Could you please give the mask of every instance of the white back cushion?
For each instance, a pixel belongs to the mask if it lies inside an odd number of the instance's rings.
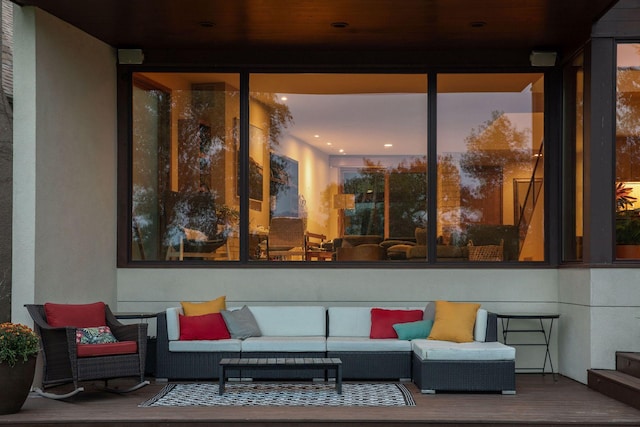
[[[320,336],[324,337],[326,333],[326,309],[322,306],[248,306],[251,312],[255,318],[263,336]]]
[[[474,327],[474,340],[480,342],[485,342],[486,340],[488,314],[487,310],[480,308],[477,312],[476,319]]]
[[[340,337],[369,337],[371,328],[371,307],[328,307],[329,325],[329,336]]]
[[[338,337],[369,337],[371,330],[371,308],[380,308],[392,310],[423,310],[425,307],[328,307],[329,325],[329,336]]]
[[[180,335],[179,316],[184,314],[181,307],[171,307],[166,309],[167,328],[168,340],[179,340]]]

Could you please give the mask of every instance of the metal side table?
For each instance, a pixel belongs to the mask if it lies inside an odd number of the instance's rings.
[[[523,346],[545,346],[545,356],[542,368],[518,368],[526,370],[541,370],[544,376],[546,367],[548,361],[554,380],[557,380],[553,366],[549,348],[554,321],[559,318],[560,314],[528,313],[512,313],[508,314],[497,314],[497,318],[501,320],[502,326],[503,343],[506,345]],[[535,342],[508,343],[507,339],[509,333],[541,333],[545,339],[543,343]],[[510,327],[511,320],[534,320],[539,322],[539,328],[527,329],[514,329]],[[543,321],[548,320],[548,330],[546,330]]]

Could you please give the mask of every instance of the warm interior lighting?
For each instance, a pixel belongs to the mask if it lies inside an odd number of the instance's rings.
[[[334,197],[334,209],[355,209],[355,194],[335,194]]]
[[[640,200],[640,182],[626,181],[624,183],[624,187],[630,188],[629,196],[638,200]],[[634,207],[635,203],[631,203],[631,209],[635,209],[639,206],[635,206]]]
[[[388,148],[393,147],[393,144],[389,143],[387,143],[383,145],[385,146],[383,147]]]
[[[348,27],[350,25],[346,22],[342,21],[338,21],[336,22],[332,22],[331,25],[334,28],[339,28],[339,29]]]
[[[470,26],[473,28],[482,28],[486,26],[488,24],[484,21],[474,21],[470,23]]]

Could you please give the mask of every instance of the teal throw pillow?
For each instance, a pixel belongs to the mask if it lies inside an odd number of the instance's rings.
[[[419,338],[426,339],[429,335],[433,324],[433,320],[423,320],[411,322],[394,324],[393,327],[397,334],[399,339],[404,340],[421,339]]]

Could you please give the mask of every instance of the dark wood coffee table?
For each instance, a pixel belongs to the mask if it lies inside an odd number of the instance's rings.
[[[294,369],[322,369],[326,372],[330,369],[335,370],[336,378],[336,390],[338,394],[342,394],[342,361],[338,358],[225,358],[219,361],[219,395],[224,394],[226,379],[226,370],[229,369]]]

